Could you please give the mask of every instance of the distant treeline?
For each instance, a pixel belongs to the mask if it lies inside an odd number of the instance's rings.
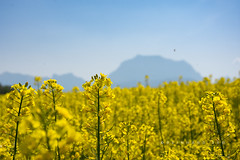
[[[5,94],[11,91],[11,86],[6,85],[2,85],[0,82],[0,94]]]

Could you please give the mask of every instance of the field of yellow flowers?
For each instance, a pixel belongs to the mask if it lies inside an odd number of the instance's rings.
[[[111,88],[112,81],[103,74],[93,76],[91,80],[83,85],[84,91],[80,91],[78,87],[74,87],[71,92],[63,92],[64,86],[59,85],[56,80],[50,79],[42,83],[40,77],[35,77],[35,84],[39,89],[34,89],[27,84],[16,84],[12,86],[12,91],[5,95],[0,95],[0,159],[35,160],[72,159],[72,160],[95,159],[117,160],[148,159],[156,160],[163,159],[240,159],[240,79],[228,80],[222,78],[211,84],[210,78],[205,78],[201,81],[197,82],[182,82],[180,78],[179,81],[164,83],[157,88],[151,88],[148,84],[148,78],[146,75],[146,87],[138,83],[138,87],[130,88]]]

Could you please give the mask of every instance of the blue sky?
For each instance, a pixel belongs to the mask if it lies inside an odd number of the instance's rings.
[[[31,75],[50,76],[55,73],[57,74],[72,73],[77,76],[88,79],[93,75],[100,72],[108,74],[115,70],[119,67],[120,63],[137,55],[158,55],[175,60],[184,60],[191,64],[202,76],[207,76],[211,74],[216,78],[223,76],[233,77],[238,75],[240,68],[240,0],[0,0],[0,54],[1,58],[0,69],[0,73],[7,72],[28,74]],[[172,51],[176,48],[176,52]]]

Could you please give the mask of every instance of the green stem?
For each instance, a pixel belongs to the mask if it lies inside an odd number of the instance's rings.
[[[46,117],[45,118],[46,113],[41,104],[39,102],[39,107],[42,111],[40,115],[39,114],[40,118],[41,124],[43,124],[43,128],[45,132],[46,138],[45,136],[46,140],[47,146],[48,151],[51,151],[50,142],[49,144],[50,139],[49,139],[47,126]]]
[[[216,110],[214,101],[213,104],[213,109],[215,118],[215,122],[217,127],[217,131],[219,136],[221,149],[222,151],[222,156],[225,156],[224,151],[222,140],[221,132],[219,123],[218,122]]]
[[[162,131],[161,119],[161,115],[159,114],[161,114],[160,109],[160,104],[159,95],[158,97],[158,115],[159,125],[159,129],[161,138],[164,151],[165,151],[164,141]]]
[[[193,138],[192,125],[191,120],[192,122],[191,117],[191,113],[190,106],[188,109],[189,113],[190,127],[190,132],[191,140],[191,144],[193,142]]]
[[[18,132],[19,122],[19,118],[17,121],[16,128],[15,141],[14,145],[14,149],[13,160],[15,160],[15,158],[17,150],[17,146]],[[20,113],[22,112],[20,112],[22,107],[23,99],[23,95],[21,98],[18,114],[18,118],[20,117]]]
[[[130,126],[128,124],[127,129],[127,154],[128,160],[130,160],[130,156],[129,152],[130,148],[129,143],[129,130]]]
[[[48,132],[46,124],[47,123],[43,120],[45,119],[41,117],[43,122],[43,127],[46,135],[45,139],[46,137],[46,140],[48,151],[51,151],[50,143],[49,142],[50,140],[48,136]]]
[[[60,153],[59,140],[58,138],[57,142],[58,140],[57,146],[58,158],[58,160],[60,160],[61,159],[60,154]]]
[[[52,107],[54,107],[55,121],[56,123],[57,119],[57,115],[56,108],[55,102],[56,104],[55,96],[53,88],[52,89],[53,105],[55,105]]]
[[[98,119],[97,134],[97,160],[100,160],[100,114],[99,116],[100,112],[99,114],[100,110],[100,100],[99,89],[98,91],[98,95],[97,96],[98,100],[97,113]]]
[[[141,159],[145,160],[146,158],[146,153],[145,155],[146,149],[146,134],[144,138],[143,151],[142,149],[143,154],[143,158]]]
[[[50,139],[49,139],[47,130],[45,130],[46,136],[46,140],[48,151],[51,151],[50,142],[49,144]]]
[[[53,99],[54,110],[55,122],[56,124],[57,118],[56,104],[56,98],[53,87],[52,89],[52,93]],[[59,143],[59,139],[57,139],[57,154],[58,160],[62,159],[61,158],[60,153]]]

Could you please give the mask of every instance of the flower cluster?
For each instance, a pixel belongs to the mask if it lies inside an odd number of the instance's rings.
[[[235,128],[232,123],[231,120],[231,108],[229,104],[228,106],[226,99],[222,93],[218,92],[206,92],[206,96],[201,99],[200,103],[204,112],[205,116],[205,121],[207,124],[205,127],[213,141],[219,141],[222,152],[222,156],[225,156],[224,149],[225,144],[222,142],[225,142],[229,140],[229,136],[232,140],[234,136],[235,138]]]
[[[9,122],[5,124],[5,132],[11,133],[14,138],[11,137],[10,141],[14,141],[14,144],[12,152],[13,156],[13,160],[14,159],[16,158],[18,142],[19,129],[19,125],[23,118],[29,115],[30,115],[30,109],[35,105],[34,100],[34,96],[36,92],[31,86],[28,86],[28,82],[26,82],[23,86],[21,83],[13,85],[12,88],[13,89],[10,93],[8,97],[8,99],[10,100],[10,104],[9,102],[7,110],[10,118]],[[13,128],[16,127],[15,129]]]
[[[213,82],[210,77],[198,82],[193,81],[185,83],[180,76],[179,81],[169,82],[165,82],[155,88],[148,86],[149,77],[145,77],[146,81],[146,85],[138,83],[137,87],[127,88],[111,87],[112,82],[105,74],[92,76],[91,80],[82,85],[84,92],[77,87],[73,87],[72,91],[64,92],[62,86],[52,79],[45,81],[41,84],[41,78],[36,78],[34,82],[42,88],[37,87],[37,92],[27,84],[17,84],[12,86],[12,92],[4,95],[0,95],[0,159],[34,159],[38,160],[83,159],[96,159],[100,160],[109,159],[154,159],[158,160],[163,159],[240,159],[240,79],[231,80],[222,78]]]
[[[53,79],[48,79],[50,80],[44,81],[44,85],[43,83],[40,89],[44,89],[44,93],[47,94],[55,94],[55,96],[61,96],[62,94],[62,92],[64,88],[59,84],[57,84],[57,80]]]
[[[103,121],[109,117],[111,110],[110,106],[111,102],[111,98],[112,100],[115,96],[112,91],[111,89],[111,85],[112,83],[109,77],[108,79],[105,75],[101,73],[100,75],[102,75],[99,78],[98,74],[91,78],[91,80],[82,85],[85,91],[83,95],[87,98],[88,102],[89,111],[96,115],[101,117],[102,121]]]
[[[34,94],[35,96],[36,92],[30,85],[29,87],[27,81],[23,86],[21,83],[13,85],[11,88],[13,89],[8,96],[9,102],[7,106],[7,112],[8,112],[10,117],[15,120],[15,122],[19,121],[23,115],[29,115],[30,111],[30,108],[34,107],[35,103],[34,98]]]

